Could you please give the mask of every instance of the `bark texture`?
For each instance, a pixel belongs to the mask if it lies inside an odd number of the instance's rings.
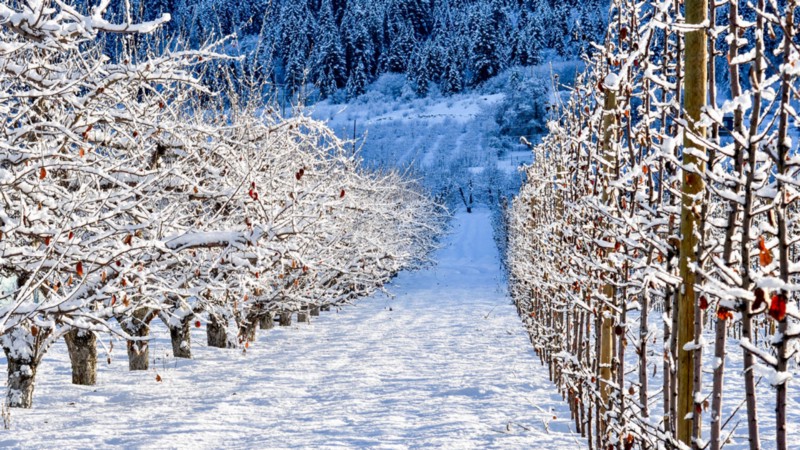
[[[704,187],[703,172],[706,164],[697,155],[705,152],[705,147],[687,132],[684,141],[681,222],[681,235],[679,269],[682,282],[679,294],[677,338],[677,385],[676,438],[690,447],[694,444],[693,425],[693,421],[685,419],[696,414],[694,402],[695,350],[684,350],[685,344],[695,341],[696,296],[695,292],[696,274],[690,267],[697,262],[700,204]],[[706,105],[708,85],[707,76],[708,53],[707,34],[704,28],[686,33],[684,104],[690,131],[704,138],[705,130],[695,124],[700,120],[702,108]],[[685,0],[685,15],[687,24],[696,25],[703,23],[708,17],[708,0]]]
[[[209,323],[207,325],[207,342],[209,347],[222,348],[233,348],[234,346],[232,342],[228,339],[227,326],[227,320],[220,318],[213,314],[211,314]]]
[[[613,331],[614,321],[611,308],[602,305],[600,310],[602,314],[600,332],[598,379],[601,397],[601,404],[598,413],[599,422],[598,439],[605,435],[605,426],[606,422],[604,418],[610,399],[610,386],[612,382],[612,360],[614,352],[613,343]],[[604,157],[608,165],[604,170],[604,188],[609,185],[614,176],[611,172],[616,166],[616,155],[613,146],[616,136],[616,110],[617,106],[616,87],[605,86],[603,129],[603,147]],[[615,295],[614,286],[609,283],[604,286],[603,293],[608,303],[613,304]],[[613,200],[608,193],[607,189],[603,190],[603,202],[607,204]]]
[[[78,385],[95,385],[97,374],[97,344],[96,336],[93,332],[83,330],[75,329],[67,333],[64,338],[67,346],[72,368],[72,383]]]
[[[149,346],[147,338],[149,335],[149,324],[155,316],[156,312],[147,308],[139,308],[132,313],[130,317],[120,320],[120,323],[125,332],[138,339],[127,341],[127,349],[129,360],[129,369],[133,371],[136,370],[149,370]]]
[[[260,319],[260,328],[263,330],[271,329],[274,328],[275,314],[272,312],[267,312],[262,315]]]
[[[191,358],[191,334],[190,330],[192,317],[190,317],[185,320],[181,320],[179,324],[170,324],[169,327],[173,352],[173,356],[177,358]]]
[[[9,356],[7,351],[8,383],[8,407],[31,408],[35,384],[35,377],[38,364],[28,359],[20,359]]]

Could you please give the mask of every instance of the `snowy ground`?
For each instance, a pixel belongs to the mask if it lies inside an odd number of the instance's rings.
[[[97,387],[71,386],[68,358],[62,342],[52,349],[40,369],[33,410],[13,410],[11,431],[0,431],[0,447],[58,447],[65,448],[117,446],[152,448],[280,448],[297,447],[320,448],[585,448],[584,440],[570,432],[569,412],[533,353],[524,331],[507,296],[492,237],[489,211],[479,210],[472,214],[458,213],[453,222],[454,230],[437,256],[438,267],[400,275],[390,288],[395,297],[375,296],[338,312],[325,313],[312,324],[259,332],[257,342],[246,352],[206,348],[202,328],[194,331],[195,360],[179,362],[172,358],[165,328],[156,329],[151,357],[156,357],[148,373],[129,373],[122,345],[113,351],[111,364],[101,363]]]

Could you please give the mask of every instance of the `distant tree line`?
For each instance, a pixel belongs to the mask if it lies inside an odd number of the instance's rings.
[[[296,93],[306,86],[315,86],[323,99],[342,89],[349,98],[362,94],[369,83],[383,73],[404,73],[418,95],[426,95],[432,83],[437,83],[444,94],[455,93],[493,77],[508,66],[539,64],[545,55],[578,56],[590,49],[589,42],[602,40],[605,29],[605,5],[595,0],[376,0],[244,0],[235,2],[212,0],[131,0],[130,14],[134,19],[151,20],[167,12],[173,17],[162,33],[185,40],[193,47],[198,47],[211,35],[238,35],[237,48],[246,58],[238,69],[266,79],[274,85],[285,86],[288,92]],[[124,20],[124,2],[116,2],[112,7]]]

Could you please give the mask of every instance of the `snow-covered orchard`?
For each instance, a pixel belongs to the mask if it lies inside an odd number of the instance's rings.
[[[537,351],[572,410],[576,426],[594,448],[796,448],[800,394],[797,386],[800,315],[798,308],[798,244],[800,165],[797,143],[797,116],[800,58],[796,1],[719,2],[613,1],[607,35],[550,126],[550,132],[534,150],[534,162],[526,168],[528,180],[509,212],[511,290]],[[717,84],[719,70],[729,71],[727,86]]]
[[[225,61],[224,40],[190,50],[155,41],[147,53],[140,44],[169,19],[168,14],[152,22],[113,22],[104,18],[110,0],[102,0],[86,15],[62,1],[29,0],[0,5],[0,206],[0,341],[8,361],[8,405],[22,407],[32,406],[37,372],[56,340],[65,339],[71,363],[73,384],[95,384],[99,346],[121,343],[127,346],[130,370],[148,369],[150,326],[155,319],[167,325],[175,357],[191,358],[191,327],[206,327],[209,346],[246,348],[259,328],[271,328],[277,319],[287,325],[295,313],[300,321],[376,291],[401,270],[423,265],[442,230],[445,213],[414,181],[392,171],[363,170],[356,155],[322,123],[302,116],[285,120],[260,101],[244,100],[233,91],[212,91],[202,81],[203,65]],[[104,49],[106,34],[120,34],[123,51],[111,58]]]

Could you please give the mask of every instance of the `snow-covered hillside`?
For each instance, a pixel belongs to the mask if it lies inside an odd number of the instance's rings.
[[[517,191],[522,181],[522,176],[518,169],[521,165],[530,161],[530,151],[519,142],[519,136],[502,134],[498,122],[498,111],[507,99],[510,92],[507,73],[483,89],[449,96],[433,95],[421,98],[409,91],[404,76],[386,75],[371,86],[366,94],[349,103],[341,104],[324,101],[311,106],[308,111],[314,118],[325,121],[341,138],[355,140],[353,147],[363,159],[366,166],[376,168],[398,167],[411,172],[435,195],[444,195],[451,206],[462,203],[458,190],[471,191],[476,202],[496,208],[501,197]],[[527,76],[537,80],[547,77],[546,68],[529,69]],[[547,103],[550,98],[526,98],[524,102]],[[574,63],[565,63],[558,68],[565,71],[575,68]],[[534,142],[539,136],[526,136]]]
[[[533,352],[508,296],[492,237],[488,211],[481,209],[472,214],[460,213],[454,218],[453,232],[437,255],[438,266],[417,272],[400,274],[391,287],[394,297],[379,295],[337,312],[325,313],[312,323],[260,332],[255,343],[245,351],[206,348],[204,329],[194,329],[195,360],[172,359],[167,329],[155,329],[151,353],[156,359],[148,372],[129,372],[123,349],[113,349],[110,364],[101,363],[96,387],[69,385],[70,366],[62,340],[41,367],[34,409],[12,411],[12,430],[0,435],[0,448],[27,447],[245,448],[583,448],[584,440],[569,431],[574,427],[568,411]]]

